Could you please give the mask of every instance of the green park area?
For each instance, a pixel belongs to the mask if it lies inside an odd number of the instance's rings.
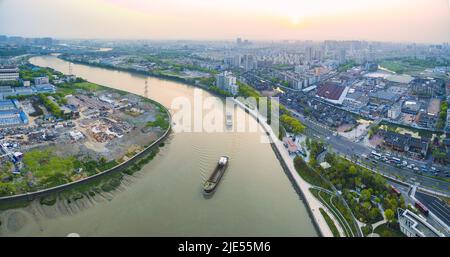
[[[35,77],[40,77],[44,76],[48,77],[51,82],[53,79],[53,75],[55,75],[59,76],[63,75],[62,73],[55,71],[50,68],[38,67],[29,65],[25,65],[20,67],[19,75],[22,80],[29,81],[33,81]]]
[[[59,94],[63,96],[67,95],[74,94],[78,91],[76,90],[81,90],[89,92],[94,92],[106,89],[106,88],[97,84],[89,82],[84,81],[78,78],[78,82],[73,82],[65,83],[58,85],[57,92],[57,94]]]
[[[440,106],[440,110],[437,123],[436,124],[436,128],[441,129],[442,129],[446,126],[445,125],[447,117],[448,103],[447,101],[442,101],[441,105]]]
[[[312,168],[299,156],[296,156],[294,160],[294,165],[297,171],[302,178],[307,182],[312,185],[314,185],[322,188],[331,190],[331,185],[321,177],[319,173],[317,172]]]
[[[62,157],[57,155],[52,148],[47,148],[43,150],[41,149],[31,150],[25,154],[23,160],[24,168],[21,173],[25,175],[21,180],[7,180],[0,182],[0,196],[5,196],[48,188],[64,184],[78,180],[81,175],[85,177],[91,176],[112,168],[119,164],[116,160],[108,161],[104,158],[97,160],[93,160],[89,158],[80,159],[75,157]],[[153,159],[158,151],[157,148],[138,160],[132,165],[121,171],[130,175],[138,171],[147,163]],[[121,183],[117,176],[106,177],[95,183],[102,190],[110,191]],[[84,185],[76,186],[81,190],[85,190],[89,191],[89,186]],[[11,174],[5,167],[1,167],[5,172],[0,172],[0,175],[5,174]]]
[[[246,97],[252,97],[258,100],[261,95],[260,94],[257,90],[245,83],[238,81],[237,84],[239,87],[239,96]]]
[[[405,237],[405,235],[399,230],[398,226],[388,224],[388,223],[384,224],[383,224],[374,229],[374,232],[382,237]]]
[[[396,59],[388,59],[383,61],[378,64],[382,67],[399,74],[406,73],[416,72],[420,72],[428,68],[433,68],[437,66],[450,66],[450,61],[444,61],[433,59],[429,59],[407,58],[398,58]]]
[[[168,118],[167,120],[167,115],[160,113],[161,114],[157,114],[155,121],[149,121],[147,124],[148,127],[158,127],[162,130],[164,130],[168,129],[170,124],[169,123]]]
[[[51,187],[70,182],[71,181],[70,177],[74,170],[75,157],[63,158],[55,155],[51,149],[39,149],[27,152],[23,159],[24,164],[27,172],[30,172],[31,176],[35,178],[43,187]]]
[[[325,170],[321,169],[321,173],[342,192],[342,196],[348,204],[357,219],[361,222],[368,224],[372,224],[383,219],[380,207],[385,211],[394,213],[393,217],[386,217],[388,221],[393,222],[398,208],[405,208],[405,204],[404,200],[401,196],[397,196],[390,188],[386,181],[381,175],[373,173],[365,168],[355,164],[334,154],[329,153],[325,156],[325,160],[332,166]]]
[[[282,114],[280,117],[280,122],[287,131],[295,134],[299,134],[303,132],[305,130],[305,126],[297,119],[287,114]]]
[[[322,215],[327,223],[327,224],[332,232],[333,236],[336,237],[340,237],[340,234],[336,226],[333,221],[323,208],[321,208],[319,209]]]
[[[365,224],[363,230],[371,230],[371,225],[379,221],[383,220],[383,211],[391,229],[395,230],[397,208],[405,208],[405,203],[403,198],[393,193],[386,181],[381,175],[376,174],[333,153],[326,153],[324,159],[331,166],[326,169],[322,168],[316,160],[318,156],[323,151],[323,145],[319,142],[311,140],[307,143],[307,147],[311,154],[309,163],[307,163],[298,155],[294,160],[294,164],[297,171],[304,180],[309,183],[325,190],[311,189],[312,194],[327,207],[339,222],[347,236],[357,235],[358,229],[353,217]]]

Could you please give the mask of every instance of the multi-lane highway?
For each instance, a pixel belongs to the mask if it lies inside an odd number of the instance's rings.
[[[301,114],[293,110],[290,110],[307,128],[305,133],[309,136],[314,138],[321,139],[331,147],[336,152],[349,158],[358,158],[360,161],[364,161],[362,156],[365,155],[369,156],[372,150],[368,147],[338,135],[324,126],[308,119]],[[373,169],[375,169],[380,173],[385,174],[391,177],[395,177],[407,183],[412,184],[418,183],[423,187],[446,194],[450,194],[450,183],[443,180],[414,173],[414,171],[410,169],[399,168],[388,163],[386,163],[380,160],[372,164]],[[416,162],[418,167],[421,167],[420,162]],[[370,165],[370,161],[368,161],[368,165]],[[409,159],[408,162],[412,162]]]
[[[449,227],[450,225],[450,207],[444,202],[440,199],[436,197],[417,191],[415,194],[415,198],[421,202],[423,204],[435,215],[443,222]]]

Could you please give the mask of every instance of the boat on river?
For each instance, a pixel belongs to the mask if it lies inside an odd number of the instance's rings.
[[[214,192],[218,185],[226,170],[228,166],[229,161],[229,157],[227,156],[221,156],[214,170],[207,181],[203,184],[203,189],[206,194],[210,194]]]

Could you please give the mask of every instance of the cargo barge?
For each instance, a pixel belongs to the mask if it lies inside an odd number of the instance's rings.
[[[219,160],[216,167],[211,175],[208,180],[204,183],[203,187],[204,193],[209,194],[214,192],[221,179],[227,168],[228,167],[229,157],[225,156],[221,156]]]

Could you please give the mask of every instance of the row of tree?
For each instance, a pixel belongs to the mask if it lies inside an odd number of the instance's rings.
[[[372,172],[362,167],[331,153],[327,153],[325,160],[332,166],[325,170],[319,167],[315,168],[332,183],[333,183],[338,190],[342,190],[344,197],[357,218],[362,222],[373,223],[382,219],[382,214],[379,205],[385,212],[386,218],[391,222],[395,223],[396,212],[398,208],[405,208],[405,203],[403,198],[393,193],[390,186],[387,182],[381,175],[372,173]]]

